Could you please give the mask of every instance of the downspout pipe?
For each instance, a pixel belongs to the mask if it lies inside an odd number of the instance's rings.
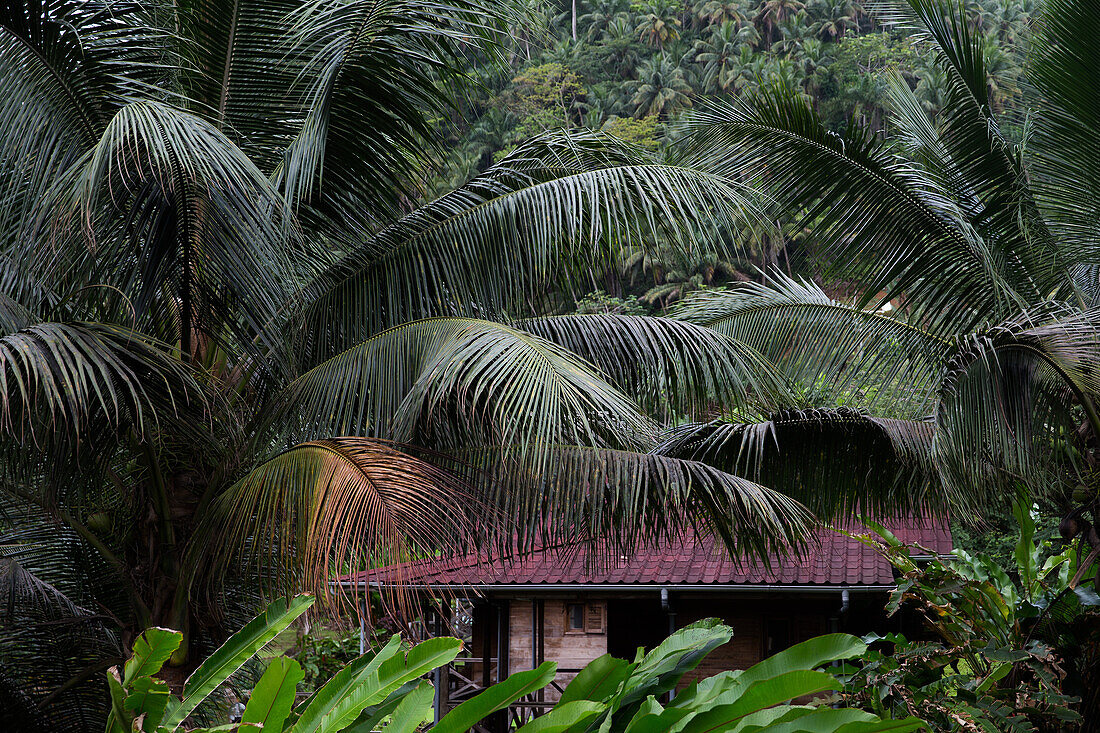
[[[839,629],[839,624],[840,620],[848,611],[850,607],[850,594],[848,588],[841,590],[841,605],[829,620],[830,631],[835,634]],[[838,660],[834,660],[831,666],[836,667],[840,667],[842,663]],[[839,703],[835,703],[830,706],[835,709],[840,707]]]
[[[668,633],[670,635],[676,631],[676,614],[672,609],[670,601],[669,591],[667,587],[661,587],[660,594],[661,607],[666,613],[668,617]]]
[[[831,631],[835,633],[839,630],[839,621],[848,611],[850,607],[850,593],[848,589],[841,590],[841,605],[837,610],[833,616],[829,618]]]

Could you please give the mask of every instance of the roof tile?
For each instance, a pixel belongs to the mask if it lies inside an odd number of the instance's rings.
[[[446,586],[606,583],[611,584],[706,584],[893,585],[892,567],[872,549],[845,535],[826,529],[820,529],[803,556],[770,557],[770,570],[758,561],[730,558],[714,537],[688,534],[664,547],[643,549],[630,557],[620,556],[610,561],[589,563],[586,551],[541,550],[519,560],[504,560],[473,554],[445,562],[426,561],[401,568],[387,567],[341,578],[353,582],[364,580],[382,583],[399,581]],[[902,541],[921,546],[938,555],[952,550],[952,538],[945,519],[912,518],[882,522]],[[859,522],[849,522],[844,528],[857,534],[867,531]]]

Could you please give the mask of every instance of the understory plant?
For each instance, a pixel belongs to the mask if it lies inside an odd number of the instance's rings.
[[[551,711],[517,728],[524,733],[611,731],[626,733],[728,731],[732,733],[817,731],[824,733],[916,732],[923,724],[917,717],[889,721],[857,709],[791,703],[840,688],[837,677],[815,668],[865,653],[867,644],[850,635],[834,634],[805,641],[744,671],[726,671],[681,688],[682,679],[712,651],[732,638],[734,630],[710,618],[682,628],[648,653],[640,649],[632,662],[604,655],[588,664],[568,685]],[[412,733],[432,721],[434,690],[426,675],[456,658],[463,642],[451,637],[432,638],[409,647],[395,634],[382,648],[353,659],[307,699],[298,701],[297,688],[305,674],[296,660],[282,655],[273,659],[250,693],[240,721],[191,731],[285,731],[289,733],[369,732],[382,727],[389,733]],[[183,728],[189,717],[269,642],[314,603],[311,596],[273,602],[267,610],[231,637],[188,678],[179,697],[156,675],[180,643],[181,633],[154,627],[141,634],[126,665],[110,669],[111,710],[106,733],[169,733]],[[509,705],[548,686],[555,679],[557,663],[547,661],[535,669],[518,672],[454,707],[429,728],[435,733],[460,733]]]
[[[1035,541],[1036,512],[1022,499],[1012,509],[1021,534],[1014,551],[1014,567],[1006,570],[985,555],[972,555],[957,548],[949,556],[923,561],[916,558],[930,554],[926,549],[903,544],[887,530],[869,521],[878,537],[859,538],[878,549],[900,574],[898,586],[888,601],[888,615],[910,608],[922,615],[934,638],[913,641],[900,634],[871,635],[863,639],[871,644],[849,682],[849,701],[882,715],[919,712],[936,731],[1074,731],[1083,718],[1078,710],[1082,693],[1088,694],[1087,669],[1080,653],[1097,639],[1100,598],[1092,588],[1078,584],[1090,568],[1078,566],[1079,548]]]

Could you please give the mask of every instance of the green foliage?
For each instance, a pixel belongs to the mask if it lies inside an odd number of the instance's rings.
[[[358,631],[347,633],[336,631],[327,633],[315,628],[310,633],[298,635],[292,650],[288,652],[300,665],[304,674],[303,682],[304,688],[312,690],[319,683],[330,678],[342,667],[359,655],[358,649],[359,641]]]
[[[688,685],[664,704],[657,700],[670,693],[710,652],[730,640],[734,631],[711,618],[678,630],[650,652],[640,649],[632,662],[603,655],[576,674],[550,712],[518,729],[526,733],[593,733],[606,730],[624,733],[671,730],[700,733],[717,729],[737,733],[760,731],[818,731],[822,733],[863,733],[916,731],[923,723],[914,717],[892,722],[858,710],[789,704],[791,700],[839,689],[837,678],[816,668],[865,653],[866,645],[851,635],[835,634],[804,641],[744,671],[725,672]],[[396,635],[381,650],[351,660],[306,700],[296,705],[296,689],[304,675],[298,662],[285,656],[272,659],[251,692],[240,723],[199,730],[262,730],[292,733],[330,733],[373,730],[385,721],[387,731],[412,733],[430,718],[433,690],[421,677],[455,659],[462,643],[449,637],[431,639],[405,649]],[[177,729],[194,706],[187,701],[208,697],[257,651],[259,641],[272,638],[312,603],[312,598],[298,597],[289,606],[281,600],[227,641],[186,683],[183,702],[171,695],[165,682],[154,677],[183,636],[164,629],[149,629],[137,644],[123,676],[114,668],[109,675],[113,706],[106,733],[169,733]],[[455,707],[428,729],[437,733],[463,733],[491,714],[547,686],[555,677],[557,663],[547,662],[536,669],[518,672]]]
[[[661,540],[683,525],[713,526],[733,549],[775,552],[805,536],[808,515],[793,495],[833,508],[852,506],[851,475],[815,494],[814,478],[837,476],[839,461],[793,460],[773,488],[696,460],[652,453],[666,424],[734,411],[716,433],[760,438],[773,428],[815,450],[856,433],[907,475],[857,488],[881,506],[911,506],[931,496],[990,503],[1021,476],[1035,488],[1087,485],[1093,457],[1080,423],[1100,391],[1095,344],[1096,127],[1088,84],[1094,9],[1086,3],[1051,2],[1041,23],[1010,3],[967,5],[913,0],[899,17],[869,19],[858,5],[831,1],[579,3],[578,38],[525,2],[477,0],[274,0],[270,2],[49,0],[0,9],[0,383],[3,670],[4,707],[37,716],[48,707],[59,729],[99,724],[102,708],[74,724],[89,673],[126,655],[121,643],[157,625],[182,630],[172,665],[219,644],[233,612],[253,608],[259,585],[331,592],[331,576],[354,566],[467,550],[469,539],[511,541],[497,518],[515,519],[525,538],[576,539],[579,528],[625,545]],[[542,317],[595,285],[630,279],[655,308],[717,281],[734,291],[739,271],[774,270],[781,252],[802,263],[828,252],[830,272],[846,272],[852,290],[803,324],[817,339],[766,342],[785,373],[714,327],[613,313],[549,326]],[[867,130],[821,103],[884,75],[863,73],[832,84],[828,69],[843,44],[886,26],[886,52],[913,36],[934,62],[890,87],[896,139],[881,141],[877,110],[866,111]],[[605,133],[547,134],[516,145],[518,135],[639,116],[661,118],[648,152]],[[863,413],[865,394],[882,403],[935,405],[933,421]],[[673,123],[685,109],[726,109],[706,95],[739,101],[739,112],[698,115],[711,143]],[[883,300],[905,296],[898,323],[867,327],[855,313]],[[836,387],[852,411],[785,412]],[[1033,84],[1019,84],[1016,52],[1037,28]],[[869,41],[851,44],[853,65],[893,63]],[[1042,94],[1026,148],[1016,111]],[[788,235],[756,240],[745,228],[782,218]],[[908,348],[927,329],[935,358]],[[906,390],[893,383],[904,374],[935,375]],[[415,727],[420,703],[409,702],[399,718]],[[819,372],[786,391],[788,376]],[[890,376],[863,389],[858,376]]]
[[[1072,691],[1082,689],[1082,667],[1078,659],[1083,644],[1095,643],[1100,629],[1099,599],[1091,588],[1076,586],[1077,554],[1071,547],[1055,553],[1049,542],[1035,542],[1036,513],[1018,500],[1014,512],[1020,535],[1013,556],[1011,575],[989,557],[955,550],[949,558],[913,559],[923,548],[906,546],[876,525],[879,541],[866,537],[860,539],[879,550],[901,575],[898,588],[891,597],[887,611],[892,614],[907,606],[920,611],[937,638],[933,641],[912,641],[899,634],[866,637],[872,645],[849,681],[849,701],[883,714],[899,711],[918,712],[937,730],[956,731],[963,722],[988,730],[1060,730],[1081,720]]]
[[[699,213],[734,223],[756,211],[744,185],[671,164],[605,133],[541,134],[490,165],[495,151],[537,128],[578,126],[590,86],[570,65],[574,43],[536,60],[541,24],[520,0],[179,1],[49,0],[0,7],[0,452],[0,553],[2,561],[0,708],[66,731],[98,727],[105,716],[97,671],[128,653],[122,645],[153,626],[179,629],[183,636],[168,665],[182,666],[220,643],[234,619],[252,611],[265,591],[315,590],[323,605],[341,603],[331,577],[350,568],[467,550],[470,540],[510,542],[503,516],[528,528],[575,537],[576,522],[632,544],[696,521],[738,524],[747,546],[779,548],[805,534],[806,512],[759,486],[713,469],[649,455],[659,423],[624,389],[646,381],[621,369],[615,385],[577,354],[512,325],[593,286],[595,270],[618,267],[622,247],[649,240],[693,251]],[[739,361],[724,336],[703,329],[602,321],[601,333],[624,335],[600,361],[629,366],[617,348],[674,350],[645,356],[698,398],[716,372],[669,365],[700,352],[726,373]],[[508,103],[481,118],[460,167],[430,201],[422,185],[457,137],[452,125],[473,116],[470,90],[484,88]],[[619,18],[606,27],[640,47],[639,31]],[[489,454],[502,476],[471,470]],[[619,518],[644,504],[646,516]]]
[[[462,644],[455,638],[432,639],[405,650],[397,636],[376,653],[360,656],[344,666],[307,699],[295,706],[297,687],[304,675],[297,661],[283,656],[270,660],[266,670],[253,688],[239,725],[221,725],[211,729],[183,726],[191,712],[225,683],[266,644],[314,602],[310,596],[299,596],[290,602],[278,601],[231,637],[193,672],[184,685],[182,700],[171,694],[165,681],[153,677],[180,643],[183,634],[161,629],[148,629],[138,642],[122,676],[116,667],[109,672],[112,705],[106,733],[126,733],[139,729],[147,733],[169,733],[176,730],[284,730],[288,733],[334,733],[355,728],[375,716],[392,716],[393,724],[410,731],[426,718],[431,704],[430,686],[416,680],[455,658]]]
[[[156,628],[146,630],[136,642],[131,656],[121,673],[116,666],[107,673],[111,696],[111,711],[107,720],[106,733],[128,733],[139,730],[149,733],[167,733],[178,730],[191,713],[249,661],[262,648],[312,605],[313,597],[299,596],[292,599],[275,601],[265,611],[236,633],[194,670],[184,683],[182,697],[173,696],[165,681],[154,677],[178,648],[183,638],[181,632]],[[260,686],[265,696],[288,690],[292,699],[295,685],[275,680],[277,676],[293,678],[296,664],[288,660],[269,670]],[[266,716],[277,715],[283,707],[263,702]],[[263,720],[252,713],[252,720]]]
[[[839,710],[811,705],[792,705],[789,701],[840,688],[838,680],[829,673],[814,670],[824,664],[858,655],[867,648],[857,638],[845,635],[824,636],[800,643],[743,671],[724,672],[688,685],[662,704],[658,699],[674,690],[687,672],[694,668],[710,651],[730,639],[732,630],[710,619],[679,630],[654,649],[630,661],[604,656],[592,662],[568,684],[555,711],[586,701],[602,704],[606,708],[586,724],[569,729],[577,732],[607,730],[629,733],[668,730],[697,732],[719,730],[741,733],[762,730],[794,730],[854,733],[858,731],[917,731],[922,724],[916,717],[900,721],[881,721],[876,716],[856,710]]]
[[[515,116],[518,121],[512,132],[513,142],[520,142],[550,130],[571,128],[579,124],[586,92],[577,74],[561,64],[551,62],[532,67],[515,77],[509,86],[493,101],[493,106],[501,108]],[[496,155],[498,160],[509,148],[505,148]]]
[[[605,132],[630,145],[636,146],[641,149],[655,152],[659,146],[659,142],[657,138],[657,116],[651,115],[635,119],[613,116],[606,121],[601,128]]]
[[[844,124],[849,117],[864,118],[872,125],[882,124],[883,104],[891,79],[900,76],[912,77],[927,64],[910,40],[885,32],[845,37],[837,43],[831,52],[832,59],[821,83],[821,89],[824,97],[823,114],[835,125]]]
[[[576,302],[575,311],[579,315],[593,314],[649,315],[652,311],[645,304],[641,303],[637,297],[630,295],[623,297],[612,296],[602,291],[594,291]]]

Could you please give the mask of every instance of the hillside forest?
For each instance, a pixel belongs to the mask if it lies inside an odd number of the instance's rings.
[[[424,176],[426,201],[454,190],[532,137],[556,131],[601,131],[671,161],[670,145],[684,132],[678,123],[686,114],[779,84],[806,98],[829,127],[839,133],[852,125],[875,131],[883,140],[906,140],[889,113],[892,85],[905,84],[932,120],[945,105],[948,81],[931,48],[910,36],[907,23],[894,21],[890,7],[842,0],[654,0],[529,0],[525,25],[511,29],[512,44],[505,64],[473,61],[468,72],[474,79],[449,118],[438,120],[446,152]],[[694,259],[685,259],[684,249],[636,240],[607,271],[592,273],[591,288],[553,294],[542,307],[551,312],[659,315],[671,312],[688,293],[761,278],[774,267],[791,276],[810,278],[832,296],[845,301],[852,288],[831,275],[808,226],[801,230],[746,227],[740,241],[696,249]],[[1038,7],[1030,0],[970,0],[965,4],[971,32],[981,37],[989,100],[1008,140],[1021,140],[1026,131],[1029,98],[1025,74],[1030,26]],[[952,522],[958,545],[1008,561],[1016,538],[1008,506],[994,508],[981,527]],[[1056,535],[1055,507],[1039,518],[1039,534],[1044,537]],[[703,236],[724,236],[717,230]]]

